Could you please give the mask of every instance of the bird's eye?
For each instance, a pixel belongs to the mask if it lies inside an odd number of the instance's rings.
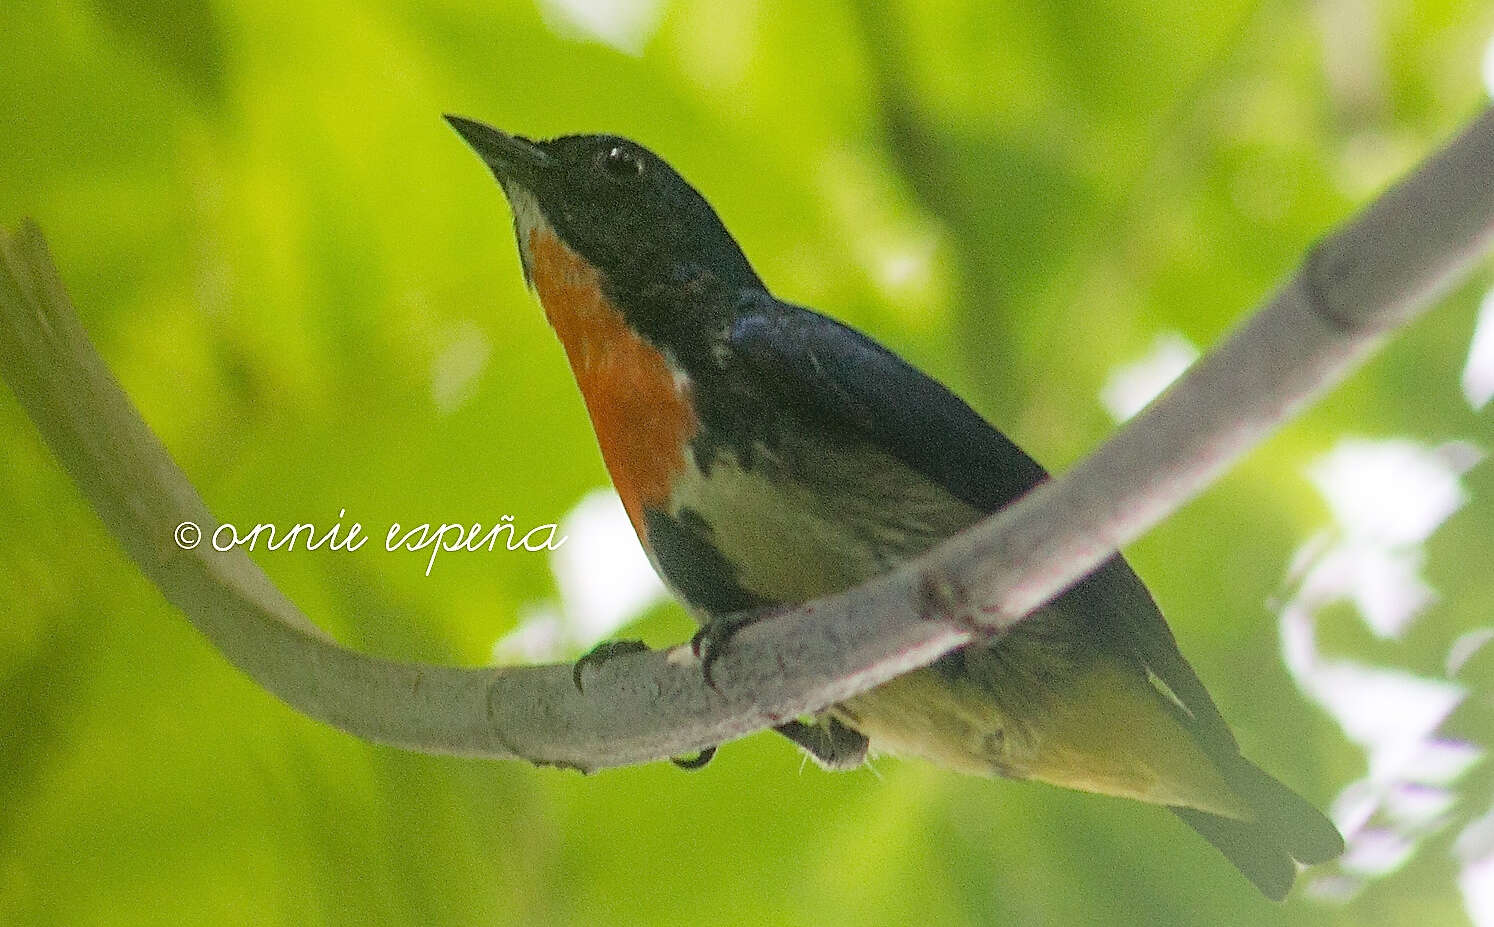
[[[602,171],[615,181],[632,181],[642,177],[644,170],[644,161],[638,153],[622,145],[615,145],[606,149],[599,155],[598,162]]]

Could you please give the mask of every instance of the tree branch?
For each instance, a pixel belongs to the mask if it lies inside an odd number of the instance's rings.
[[[1410,320],[1486,249],[1494,232],[1494,111],[1486,111],[1456,140],[1310,254],[1298,274],[1247,324],[1088,460],[928,554],[851,591],[791,609],[743,630],[714,668],[720,693],[706,685],[688,649],[618,656],[588,674],[585,694],[574,689],[569,665],[474,669],[385,661],[341,647],[316,628],[239,549],[219,554],[208,542],[186,552],[173,541],[177,524],[194,520],[209,537],[217,522],[108,372],[82,330],[35,224],[0,239],[0,371],[96,512],[149,579],[238,667],[293,708],[361,737],[426,752],[514,758],[591,770],[688,753],[827,706],[917,667],[981,634],[1007,628],[1185,502],[1276,426],[1341,377],[1396,327]]]

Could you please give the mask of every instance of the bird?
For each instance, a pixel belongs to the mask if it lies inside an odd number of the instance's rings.
[[[612,134],[572,134],[541,141],[447,114],[448,122],[495,176],[510,206],[523,274],[564,350],[595,432],[603,461],[639,541],[660,578],[708,633],[749,615],[850,589],[971,526],[1049,478],[1042,467],[950,390],[862,332],[772,294],[707,199],[664,159],[634,140]],[[1267,898],[1284,899],[1302,866],[1327,861],[1343,852],[1343,837],[1321,811],[1242,756],[1236,740],[1141,580],[1119,554],[1000,637],[976,641],[812,717],[776,728],[827,769],[856,768],[869,752],[919,757],[961,773],[1032,780],[1166,807],[1213,845]],[[619,641],[587,656],[593,660],[637,645]]]

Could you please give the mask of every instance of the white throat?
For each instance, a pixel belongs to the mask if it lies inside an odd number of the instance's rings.
[[[514,225],[526,282],[533,286],[532,268],[533,264],[530,243],[531,233],[537,231],[554,233],[539,206],[537,198],[527,189],[514,185],[503,185],[514,219]]]

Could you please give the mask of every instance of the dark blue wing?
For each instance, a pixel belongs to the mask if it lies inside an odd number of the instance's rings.
[[[1046,472],[1016,445],[992,427],[952,392],[867,336],[817,313],[764,298],[757,310],[737,316],[729,331],[730,346],[756,375],[764,388],[778,394],[807,423],[832,432],[849,432],[877,446],[981,512],[991,512],[1014,500],[1047,477]]]

